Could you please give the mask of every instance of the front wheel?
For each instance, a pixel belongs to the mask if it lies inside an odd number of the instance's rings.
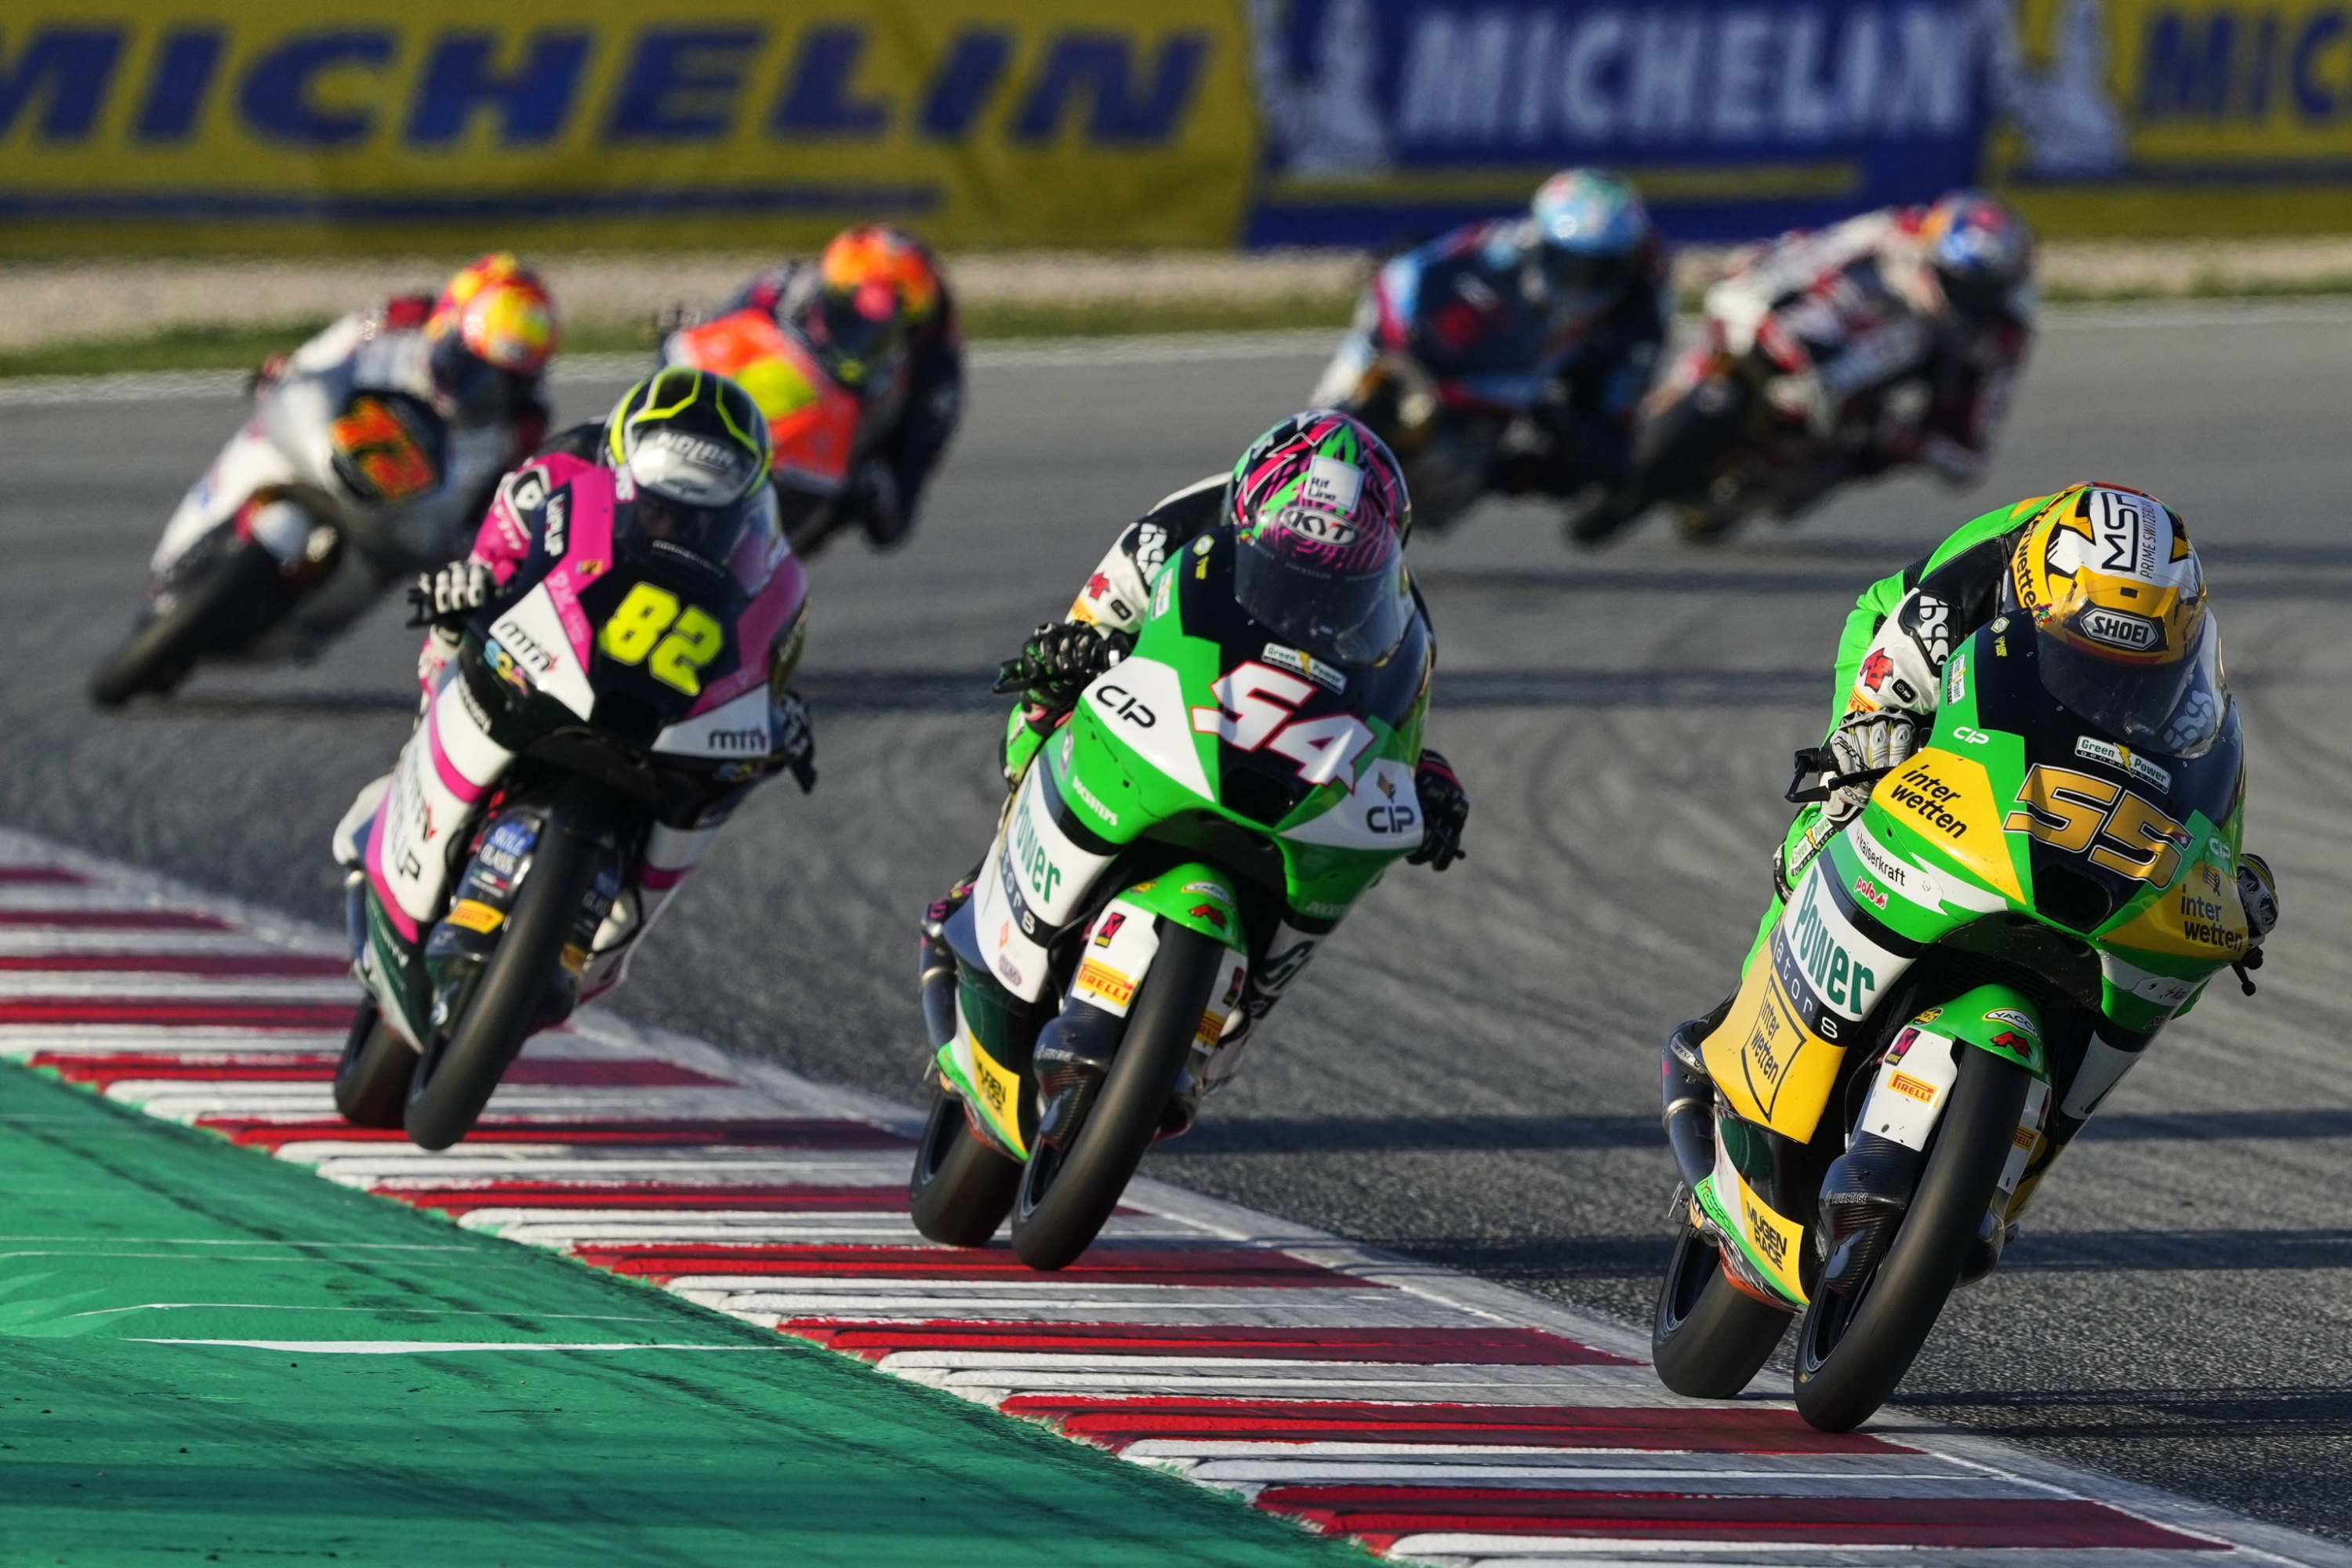
[[[1848,1294],[1819,1287],[1801,1322],[1796,1355],[1795,1400],[1801,1417],[1819,1430],[1845,1431],[1857,1427],[1890,1398],[1927,1338],[1954,1287],[2010,1152],[2032,1077],[2026,1069],[1984,1050],[1964,1046],[1959,1071],[1913,1198],[1880,1264]]]
[[[955,1247],[984,1247],[1011,1211],[1023,1170],[1022,1164],[992,1148],[971,1131],[961,1098],[942,1090],[937,1092],[918,1151],[909,1184],[909,1213],[919,1232],[931,1241]]]
[[[404,1106],[418,1058],[417,1053],[384,1025],[373,1001],[362,1002],[351,1027],[332,1083],[336,1109],[351,1125],[368,1128],[397,1128],[403,1125]]]
[[[1682,1226],[1660,1292],[1654,1321],[1653,1359],[1658,1376],[1669,1390],[1689,1397],[1721,1400],[1738,1397],[1762,1367],[1785,1333],[1791,1313],[1768,1305],[1733,1286],[1723,1271],[1717,1248],[1686,1222]]]
[[[255,598],[272,590],[282,578],[277,560],[259,542],[247,542],[175,595],[168,608],[140,624],[92,677],[88,692],[94,706],[116,708],[141,693],[169,694],[186,678],[202,654],[218,649],[231,640],[230,628],[251,615],[239,616]]]
[[[1224,952],[1223,944],[1189,928],[1169,925],[1129,1013],[1125,1035],[1085,1118],[1062,1147],[1040,1143],[1023,1168],[1013,1209],[1013,1245],[1023,1262],[1040,1269],[1059,1269],[1077,1258],[1099,1234],[1155,1136],[1213,994]]]
[[[416,1068],[404,1116],[411,1142],[428,1150],[446,1149],[470,1131],[509,1065],[541,1020],[542,1005],[599,865],[597,847],[552,814],[541,833],[501,939],[453,1017],[435,1031]]]

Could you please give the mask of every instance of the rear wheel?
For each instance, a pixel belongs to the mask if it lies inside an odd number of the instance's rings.
[[[1097,1237],[1154,1138],[1210,1001],[1224,951],[1223,944],[1187,928],[1169,924],[1129,1016],[1127,1030],[1085,1118],[1061,1148],[1041,1144],[1023,1168],[1013,1207],[1013,1244],[1017,1254],[1033,1268],[1055,1270],[1076,1259]]]
[[[987,1144],[971,1131],[962,1100],[940,1089],[935,1098],[918,1151],[909,1184],[909,1212],[919,1233],[933,1242],[960,1247],[985,1246],[1012,1209],[1024,1166]]]
[[[540,1021],[547,991],[598,868],[597,849],[552,815],[541,833],[502,937],[453,1018],[435,1032],[415,1070],[404,1121],[411,1141],[428,1150],[445,1149],[469,1132],[509,1065]]]
[[[1848,1295],[1820,1287],[1800,1324],[1794,1394],[1800,1415],[1819,1430],[1843,1431],[1858,1426],[1891,1397],[1927,1339],[1955,1284],[2008,1157],[2032,1079],[2027,1069],[1981,1049],[1963,1046],[1959,1071],[1913,1198],[1879,1266]]]
[[[1696,1227],[1683,1224],[1660,1292],[1654,1321],[1653,1359],[1660,1379],[1673,1392],[1695,1398],[1730,1399],[1739,1394],[1769,1358],[1787,1329],[1791,1314],[1761,1302],[1733,1286],[1721,1269],[1719,1252]]]
[[[249,617],[238,615],[251,598],[274,590],[282,578],[277,560],[258,542],[249,542],[225,557],[174,596],[168,608],[137,626],[92,677],[89,689],[90,700],[99,707],[114,708],[142,693],[168,694],[191,672],[200,655],[221,648],[229,639],[230,629]]]
[[[369,1128],[397,1128],[403,1125],[404,1107],[418,1058],[417,1053],[383,1024],[375,1003],[363,1001],[352,1025],[333,1081],[334,1100],[340,1113],[352,1125]]]

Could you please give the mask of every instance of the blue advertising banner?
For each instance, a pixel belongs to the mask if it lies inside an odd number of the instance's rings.
[[[1263,140],[1259,180],[1244,237],[1248,245],[1391,245],[1517,205],[1551,170],[1575,163],[1612,164],[1638,181],[1669,234],[1680,239],[1743,239],[1893,203],[1923,201],[1977,178],[1992,106],[1992,47],[2009,35],[2008,6],[1998,0],[1247,0]]]

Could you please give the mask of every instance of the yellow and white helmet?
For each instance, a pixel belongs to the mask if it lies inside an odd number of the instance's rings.
[[[2044,685],[2069,708],[2126,742],[2177,754],[2193,754],[2211,742],[2228,706],[2201,563],[2179,515],[2156,498],[2126,487],[2096,482],[2074,485],[2052,497],[2025,528],[2010,563],[2015,600],[2037,630]]]
[[[2074,485],[2053,497],[2028,526],[2011,562],[2018,603],[2041,630],[2079,646],[2086,652],[2132,665],[2168,664],[2188,656],[2207,614],[2207,592],[2200,563],[2180,517],[2161,501],[2143,492],[2104,482]]]

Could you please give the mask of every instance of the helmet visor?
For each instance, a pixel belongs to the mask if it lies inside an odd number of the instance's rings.
[[[1632,259],[1624,254],[1602,254],[1575,250],[1554,245],[1542,247],[1542,266],[1547,279],[1556,295],[1589,309],[1621,292],[1632,271]]]
[[[896,355],[903,336],[904,323],[895,308],[878,315],[867,313],[856,293],[826,292],[817,308],[818,335],[831,368],[845,381],[855,384],[876,376]]]
[[[773,488],[764,482],[739,500],[718,506],[698,506],[642,488],[614,513],[615,542],[646,559],[669,561],[732,579],[749,589],[758,584],[746,580],[772,566],[772,544],[781,532]]]
[[[2216,619],[2210,613],[2202,616],[2186,657],[2159,665],[2132,664],[2088,649],[2061,633],[2037,629],[2039,671],[2046,690],[2064,707],[2096,728],[2134,747],[2177,757],[2200,756],[2220,733],[2229,700],[2221,666]]]
[[[1234,574],[1235,598],[1247,614],[1284,641],[1318,658],[1357,667],[1379,666],[1396,650],[1412,621],[1415,607],[1402,568],[1402,552],[1391,535],[1373,544],[1334,549],[1307,540],[1279,524],[1266,524],[1239,536]]]

